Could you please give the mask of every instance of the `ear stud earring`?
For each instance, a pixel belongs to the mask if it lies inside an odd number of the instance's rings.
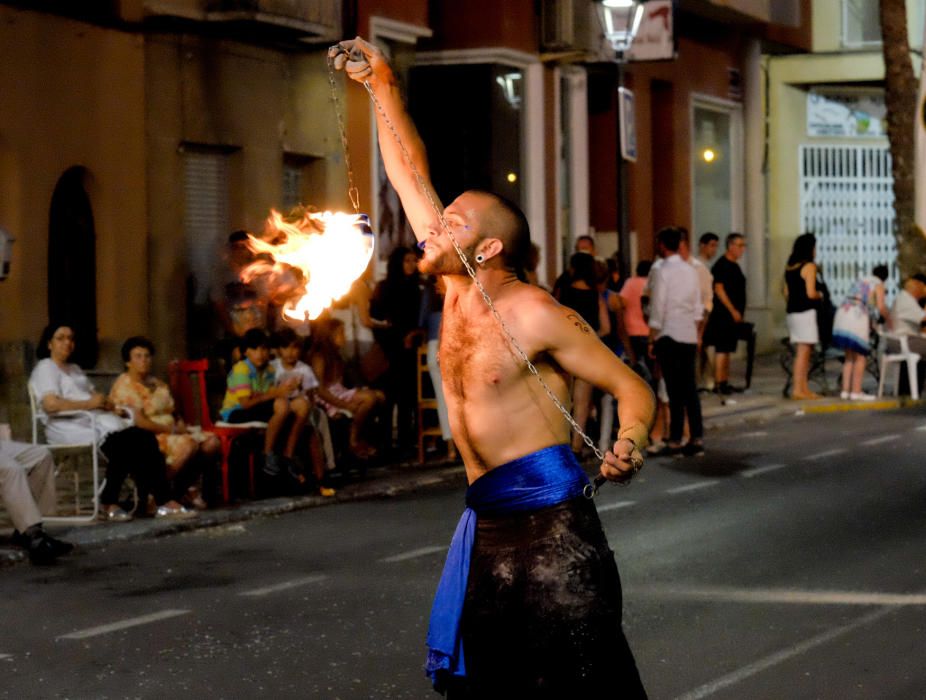
[[[479,264],[481,264],[485,262],[485,256],[481,254],[477,254],[475,257],[475,261]]]

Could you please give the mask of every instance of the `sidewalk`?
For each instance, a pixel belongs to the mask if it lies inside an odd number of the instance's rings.
[[[75,526],[49,525],[48,530],[85,550],[103,547],[109,543],[164,536],[200,528],[223,526],[261,516],[271,516],[306,508],[374,498],[385,498],[408,494],[441,485],[464,485],[464,471],[461,463],[443,460],[424,463],[400,463],[371,468],[363,480],[343,485],[334,498],[307,496],[263,499],[205,511],[196,518],[181,521],[142,519],[120,524],[96,523]],[[911,401],[908,397],[883,399],[869,402],[855,402],[829,398],[813,401],[793,401],[782,396],[785,375],[778,363],[778,354],[757,357],[750,389],[723,400],[712,394],[701,394],[708,450],[712,433],[752,423],[759,423],[783,416],[858,410],[875,411],[895,409],[925,403]],[[12,531],[4,512],[0,510],[0,567],[27,560],[22,551],[9,545],[7,536]],[[743,363],[734,359],[731,374],[734,384],[741,384],[745,375]],[[832,361],[828,367],[830,384],[838,388],[839,361]],[[877,388],[866,383],[865,389],[873,394]]]

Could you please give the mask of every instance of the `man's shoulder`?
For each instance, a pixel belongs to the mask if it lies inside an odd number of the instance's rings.
[[[562,307],[550,293],[538,287],[525,283],[519,283],[518,287],[511,289],[508,294],[508,302],[516,312],[520,318],[528,318],[534,320],[539,320],[548,315],[558,313]]]

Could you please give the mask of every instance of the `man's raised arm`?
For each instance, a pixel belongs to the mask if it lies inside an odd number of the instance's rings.
[[[344,69],[350,78],[362,84],[367,82],[382,110],[375,108],[378,130],[379,146],[389,180],[398,193],[409,221],[418,240],[424,240],[431,230],[438,231],[440,226],[438,216],[415,175],[393,132],[394,128],[437,207],[442,211],[442,206],[431,183],[425,146],[405,107],[395,76],[386,58],[376,46],[358,37],[353,40],[342,41],[329,52],[337,69]]]

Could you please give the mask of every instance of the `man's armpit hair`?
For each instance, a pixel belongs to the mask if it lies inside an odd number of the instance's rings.
[[[566,318],[572,322],[576,327],[580,329],[583,333],[590,334],[592,329],[591,328],[580,315],[571,310],[567,309],[565,311]]]

